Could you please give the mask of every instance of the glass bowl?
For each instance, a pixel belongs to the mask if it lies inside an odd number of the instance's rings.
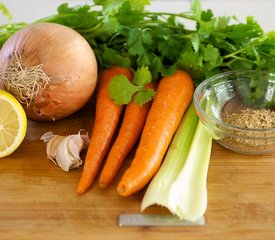
[[[204,80],[195,90],[193,99],[195,108],[199,118],[206,128],[210,133],[214,140],[227,149],[243,154],[254,155],[260,155],[275,152],[275,74],[268,72],[252,70],[237,70],[219,74]]]

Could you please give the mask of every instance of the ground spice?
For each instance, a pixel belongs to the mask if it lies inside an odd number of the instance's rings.
[[[222,119],[223,121],[235,126],[240,127],[246,130],[234,130],[230,136],[223,138],[221,144],[233,150],[237,150],[242,153],[246,153],[257,154],[257,151],[262,151],[271,152],[275,150],[275,130],[271,131],[260,131],[269,128],[275,128],[275,112],[268,109],[253,109],[249,108],[242,110],[238,113],[222,113]]]
[[[249,129],[256,128],[256,129],[275,128],[275,112],[268,109],[258,109],[260,110],[248,108],[244,110],[243,111],[242,109],[240,113],[230,113],[232,114],[225,113],[223,117],[223,121],[230,123],[232,125],[240,127]]]

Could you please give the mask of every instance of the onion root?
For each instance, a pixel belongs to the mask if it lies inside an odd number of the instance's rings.
[[[15,61],[9,65],[6,71],[0,76],[3,81],[4,86],[6,90],[16,97],[20,102],[28,107],[30,106],[31,102],[35,100],[35,96],[42,90],[50,83],[51,79],[42,69],[43,65],[44,64],[40,64],[32,67],[26,67],[22,60],[20,53],[14,53]]]

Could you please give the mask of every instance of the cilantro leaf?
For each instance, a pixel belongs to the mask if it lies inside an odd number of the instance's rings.
[[[205,11],[206,10],[202,10],[201,15],[201,20],[206,21],[210,21],[212,19],[213,15],[213,14],[212,10],[208,9]]]
[[[173,62],[174,60],[177,56],[179,52],[182,47],[182,43],[181,45],[178,40],[176,40],[174,36],[172,31],[168,28],[160,25],[156,27],[155,36],[157,40],[157,46],[156,44],[157,49],[161,54],[162,57],[169,60],[169,61]],[[168,20],[170,23],[172,20],[171,16]]]
[[[125,0],[94,0],[94,2],[96,5],[100,5],[102,6],[102,10],[105,15],[108,14],[114,14],[118,12],[120,8],[125,2],[130,3],[131,9],[141,11],[143,11],[145,6],[150,4],[150,0]]]
[[[161,73],[163,68],[163,64],[160,58],[158,57],[160,56],[154,55],[152,53],[151,58],[151,62],[150,67],[152,78],[153,80],[157,80],[159,77],[160,73]]]
[[[146,46],[148,46],[152,44],[152,37],[148,30],[142,30],[137,28],[133,28],[129,30],[129,37],[127,43],[128,49],[129,47],[128,52],[132,55],[139,55],[139,56],[146,52]]]
[[[1,2],[0,3],[0,12],[2,12],[2,14],[6,16],[8,19],[9,20],[13,19],[12,18],[12,15],[11,14],[5,5]]]
[[[0,47],[4,46],[3,45],[11,35],[28,25],[25,23],[11,23],[4,25],[0,26]]]
[[[124,75],[120,75],[113,77],[109,86],[109,91],[110,97],[116,104],[121,105],[130,103],[132,100],[140,105],[142,105],[147,102],[153,98],[155,94],[154,90],[145,86],[147,83],[151,82],[151,74],[147,66],[143,67],[140,67],[135,73],[134,77],[133,82],[130,82]]]
[[[143,7],[141,10],[138,6],[136,7],[140,10],[137,10],[132,9],[132,5],[131,2],[125,1],[120,8],[117,15],[118,22],[123,25],[131,25],[142,20],[144,16],[143,11]],[[129,14],[130,13],[132,14]]]
[[[198,34],[194,34],[191,39],[191,42],[195,52],[198,52],[200,45],[200,38]]]
[[[76,13],[88,13],[90,9],[90,6],[86,4],[84,5],[78,5],[74,7],[69,7],[68,3],[64,3],[60,5],[57,9],[57,10],[59,14]]]
[[[122,75],[118,75],[114,77],[113,77],[110,83],[109,87],[109,91],[110,97],[115,103],[116,104],[120,105],[127,104],[131,101],[133,94],[140,90],[140,87],[132,84],[127,78],[126,76]]]
[[[129,1],[131,3],[131,5],[133,8],[134,9],[141,11],[143,11],[146,5],[150,5],[151,1],[152,0],[133,0]]]
[[[151,63],[150,53],[146,52],[145,51],[142,55],[138,56],[136,60],[137,64],[137,68],[139,66],[149,66]]]
[[[199,52],[197,51],[196,53],[192,46],[190,42],[189,44],[186,45],[180,55],[180,57],[178,61],[179,67],[183,67],[183,69],[191,69],[195,67],[199,67],[202,66],[202,58]]]
[[[193,0],[191,3],[191,9],[193,13],[196,20],[199,21],[201,18],[201,4],[200,0]]]
[[[41,22],[52,22],[61,24],[70,27],[79,31],[96,26],[101,21],[97,18],[99,17],[99,13],[98,12],[90,11],[91,7],[87,4],[79,6],[79,5],[73,7],[69,7],[68,3],[62,3],[57,9],[58,14],[39,20]]]
[[[133,101],[138,104],[141,105],[141,106],[149,101],[155,96],[156,92],[151,88],[146,88],[148,89],[144,89],[135,94],[133,98]]]
[[[206,46],[202,46],[202,55],[203,59],[205,62],[209,62],[211,65],[211,66],[215,67],[221,64],[222,60],[221,56],[220,55],[219,49],[214,47],[213,45],[209,44],[205,47]]]
[[[115,15],[117,13],[122,4],[123,4],[124,0],[96,0],[94,1],[97,5],[101,5],[102,7],[103,16],[104,15],[110,15],[108,16]]]
[[[114,49],[110,48],[109,48],[105,46],[102,54],[104,65],[105,66],[109,67],[114,65],[118,65],[122,67],[130,67],[131,61],[128,56],[124,56],[123,53],[120,52]]]
[[[135,73],[133,81],[133,83],[139,85],[139,86],[143,86],[148,83],[151,82],[152,78],[151,74],[149,70],[148,66],[144,66],[139,68],[138,69]]]
[[[172,64],[174,65],[170,65],[168,66],[163,68],[162,71],[162,76],[169,76],[173,74],[178,68],[177,64]]]

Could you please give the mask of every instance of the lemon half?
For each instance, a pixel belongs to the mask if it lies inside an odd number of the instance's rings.
[[[6,157],[12,153],[17,149],[24,139],[26,134],[27,128],[27,119],[26,114],[23,108],[16,98],[9,93],[3,90],[0,90],[0,158]]]

